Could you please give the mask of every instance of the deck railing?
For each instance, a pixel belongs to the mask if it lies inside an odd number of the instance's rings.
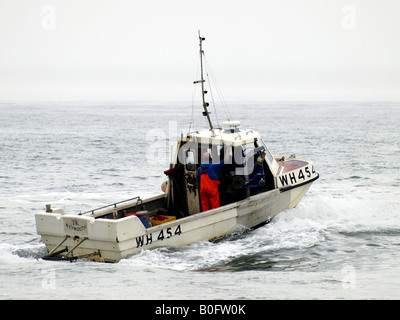
[[[111,207],[115,208],[116,209],[118,204],[119,204],[127,202],[134,200],[138,200],[136,202],[136,206],[142,203],[142,199],[140,199],[140,196],[139,196],[132,198],[128,199],[118,202],[104,206],[97,208],[81,213],[78,214],[81,215],[90,214],[94,215],[95,211],[97,211]]]

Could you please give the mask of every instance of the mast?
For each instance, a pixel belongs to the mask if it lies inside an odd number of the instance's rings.
[[[203,116],[206,116],[210,127],[211,132],[212,130],[213,135],[215,135],[214,128],[210,118],[210,113],[207,108],[209,105],[209,103],[205,101],[205,95],[207,92],[204,88],[204,84],[205,82],[203,74],[203,58],[204,52],[202,48],[202,42],[206,39],[200,35],[200,31],[198,31],[199,35],[200,56],[201,76],[201,80],[194,81],[194,84],[201,83],[202,93],[202,99],[204,111],[203,112]]]

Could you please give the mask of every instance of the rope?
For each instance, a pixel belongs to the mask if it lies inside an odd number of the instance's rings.
[[[218,127],[220,127],[218,115],[213,93],[212,89],[212,85],[210,79],[210,75],[220,101],[225,117],[231,120],[232,118],[230,111],[226,103],[221,90],[215,77],[213,73],[209,62],[204,52],[203,51],[204,63],[209,90],[216,119]],[[195,86],[194,91],[192,94],[192,110],[191,121],[189,124],[189,133],[192,126],[195,127],[194,124],[195,119],[194,112],[194,102],[196,95],[197,84]],[[200,66],[200,58],[197,65],[197,70],[195,79],[198,79]]]
[[[215,76],[214,75],[211,68],[209,63],[205,55],[204,56],[207,68],[209,71],[214,84],[222,106],[226,116],[227,116],[228,120],[231,120],[232,117],[229,109],[226,103]],[[211,84],[210,82],[210,86],[211,88]]]
[[[213,95],[211,87],[211,83],[209,79],[208,69],[207,68],[206,74],[208,81],[209,85],[209,89],[210,93],[213,106],[213,107],[215,114],[215,115],[217,122],[218,127],[220,127],[219,122],[219,121],[216,109]]]

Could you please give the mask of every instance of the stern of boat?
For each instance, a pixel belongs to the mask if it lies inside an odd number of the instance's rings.
[[[43,258],[49,260],[74,260],[78,258],[88,258],[92,260],[104,262],[115,262],[124,257],[124,253],[132,247],[131,243],[138,236],[147,232],[139,218],[135,216],[130,216],[116,220],[90,217],[82,215],[65,215],[61,213],[51,212],[40,212],[35,215],[37,232],[41,237],[43,242],[46,246],[48,254]]]

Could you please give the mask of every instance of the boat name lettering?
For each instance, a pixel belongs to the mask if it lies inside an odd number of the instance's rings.
[[[284,175],[279,176],[279,179],[282,185],[282,186],[295,184],[299,181],[303,180],[304,181],[306,180],[316,173],[316,172],[313,165],[310,172],[310,167],[306,166],[304,169],[304,173],[302,168],[296,172],[297,171],[290,172]]]
[[[174,230],[170,226],[169,228],[160,230],[157,236],[153,235],[153,233],[151,233],[137,237],[136,238],[136,242],[137,248],[141,247],[145,245],[149,245],[152,244],[153,240],[163,241],[164,239],[168,239],[174,236],[179,235],[182,233],[180,224]]]
[[[87,228],[86,224],[83,225],[79,223],[79,221],[75,219],[71,219],[73,220],[67,221],[65,223],[65,229],[70,230],[68,231],[81,232],[85,232]]]

